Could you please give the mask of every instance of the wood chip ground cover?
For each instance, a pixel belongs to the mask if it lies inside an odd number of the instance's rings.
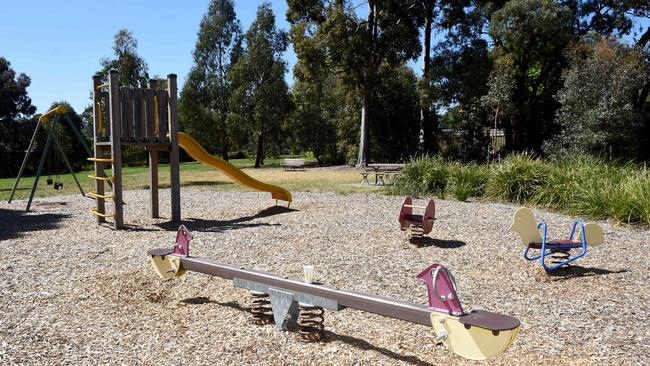
[[[505,353],[484,364],[646,364],[650,355],[648,230],[602,222],[607,243],[591,249],[572,269],[546,274],[537,263],[527,263],[522,257],[522,247],[508,228],[515,205],[437,200],[437,218],[430,238],[413,245],[398,228],[397,217],[402,198],[373,194],[295,193],[291,211],[271,206],[273,201],[265,193],[209,191],[183,187],[182,200],[184,224],[194,233],[193,255],[300,278],[303,264],[315,265],[317,279],[335,286],[422,303],[426,302],[425,286],[414,279],[417,272],[434,262],[442,262],[455,274],[463,307],[489,310],[516,316],[523,323],[518,339]],[[74,195],[41,199],[30,214],[22,212],[25,202],[0,203],[0,261],[3,265],[0,288],[0,364],[137,364],[308,365],[477,364],[459,358],[434,343],[433,329],[350,309],[325,314],[327,342],[314,344],[301,342],[294,333],[281,332],[271,325],[257,326],[247,323],[250,298],[246,290],[234,288],[231,281],[193,273],[171,281],[160,281],[150,269],[146,250],[171,246],[177,227],[166,219],[148,219],[148,191],[126,191],[125,231],[114,231],[108,226],[98,226],[87,212],[94,202]],[[565,236],[574,218],[536,210],[536,216],[549,222],[550,236]],[[169,190],[161,190],[161,214],[169,216]]]

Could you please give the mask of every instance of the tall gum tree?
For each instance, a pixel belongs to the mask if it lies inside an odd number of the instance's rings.
[[[258,7],[256,18],[244,36],[246,48],[235,64],[230,75],[233,86],[233,92],[230,99],[230,104],[236,120],[246,125],[254,138],[255,152],[256,156],[255,167],[260,167],[265,156],[265,145],[268,135],[279,129],[288,112],[290,100],[287,85],[284,78],[287,67],[286,63],[283,59],[283,55],[288,45],[288,37],[285,31],[276,29],[275,18],[268,1]]]
[[[241,51],[241,23],[237,20],[233,0],[211,0],[206,13],[201,21],[196,43],[193,53],[194,64],[182,89],[179,107],[180,124],[189,132],[196,136],[200,143],[215,153],[220,147],[222,157],[227,161],[231,144],[232,130],[229,125],[228,116],[230,109],[228,100],[232,90],[229,74]]]
[[[339,73],[344,83],[357,89],[361,96],[361,113],[360,136],[357,166],[365,166],[370,162],[369,151],[371,116],[371,100],[373,92],[381,80],[377,77],[379,68],[384,63],[395,66],[418,57],[421,51],[419,32],[423,14],[421,1],[412,0],[399,2],[384,0],[367,0],[367,15],[365,19],[358,17],[353,2],[342,0],[333,1],[317,0],[288,0],[287,20],[291,23],[294,40],[313,43],[314,46],[305,49],[312,51],[314,47],[319,48],[332,72]],[[296,44],[297,58],[301,61],[309,58],[315,52],[307,53],[301,44]],[[302,31],[302,35],[295,34]]]

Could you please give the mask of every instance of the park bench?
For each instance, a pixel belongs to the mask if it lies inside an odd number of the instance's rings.
[[[291,171],[304,170],[305,163],[305,159],[303,158],[285,158],[281,163],[282,166],[284,166],[284,170],[287,171]]]

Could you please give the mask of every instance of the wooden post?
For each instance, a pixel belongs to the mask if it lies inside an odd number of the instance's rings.
[[[159,218],[159,214],[158,177],[158,153],[157,149],[149,147],[148,150],[149,162],[150,174],[149,178],[150,194],[150,202],[151,218]],[[157,81],[152,79],[153,80],[149,80],[149,88],[154,90],[157,86]],[[160,123],[155,121],[154,121],[154,123]]]
[[[109,91],[110,119],[111,149],[113,162],[112,166],[113,178],[114,221],[115,229],[121,229],[123,226],[123,206],[121,174],[122,163],[121,160],[121,120],[119,92],[119,76],[117,70],[110,70],[109,75]]]
[[[98,140],[101,136],[101,132],[99,128],[98,120],[104,116],[100,114],[101,112],[98,103],[101,103],[101,100],[97,98],[98,94],[97,88],[101,83],[101,78],[98,74],[92,77],[93,81],[93,119],[94,157],[101,157],[101,150],[97,144]],[[95,172],[95,176],[100,177],[105,177],[104,167],[102,163],[94,162]],[[97,203],[96,211],[101,214],[105,214],[105,200],[102,198],[96,198],[96,205]],[[95,180],[95,192],[99,195],[104,195],[104,180]],[[97,215],[97,222],[100,223],[106,222],[105,218]],[[107,120],[103,123],[109,122]]]
[[[174,74],[168,74],[168,112],[170,141],[171,145],[170,154],[170,174],[171,196],[171,201],[172,221],[179,222],[181,218],[180,185],[179,148],[178,139],[178,126],[177,103],[177,76]]]

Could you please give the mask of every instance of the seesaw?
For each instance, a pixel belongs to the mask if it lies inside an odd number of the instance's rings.
[[[433,200],[430,200],[426,206],[413,205],[412,198],[407,195],[401,207],[399,217],[400,230],[404,231],[408,230],[411,237],[420,237],[428,234],[431,232],[435,218],[435,204]],[[413,214],[413,208],[424,210],[422,215]]]
[[[526,247],[523,257],[529,261],[539,260],[543,267],[547,270],[554,270],[562,266],[568,265],[572,262],[584,256],[587,251],[587,245],[599,245],[603,243],[604,239],[603,231],[601,227],[594,223],[583,224],[581,220],[576,220],[573,225],[570,233],[568,239],[558,240],[547,240],[547,225],[543,220],[536,224],[533,212],[529,208],[523,207],[517,210],[513,216],[513,222],[509,228],[519,234],[522,242]],[[529,256],[530,249],[540,250],[540,254],[533,256]],[[570,252],[574,249],[581,249],[578,253],[572,256]],[[577,239],[573,239],[577,227],[580,228],[577,234]],[[539,232],[540,227],[543,227],[543,238]],[[547,257],[550,257],[549,261],[552,265],[547,265]]]
[[[313,270],[305,267],[305,281],[189,256],[189,245],[192,235],[183,225],[178,231],[173,249],[156,249],[148,252],[154,270],[162,278],[166,279],[184,275],[188,270],[233,280],[234,286],[250,290],[254,298],[251,321],[256,324],[274,323],[283,330],[297,330],[303,339],[313,341],[322,340],[324,332],[324,309],[335,311],[352,308],[406,321],[433,327],[436,334],[435,342],[442,342],[452,351],[461,357],[478,360],[494,357],[504,351],[516,338],[520,324],[516,318],[481,310],[465,312],[457,295],[455,282],[447,269],[439,264],[433,264],[416,276],[428,286],[428,306],[333,287],[313,281]]]

